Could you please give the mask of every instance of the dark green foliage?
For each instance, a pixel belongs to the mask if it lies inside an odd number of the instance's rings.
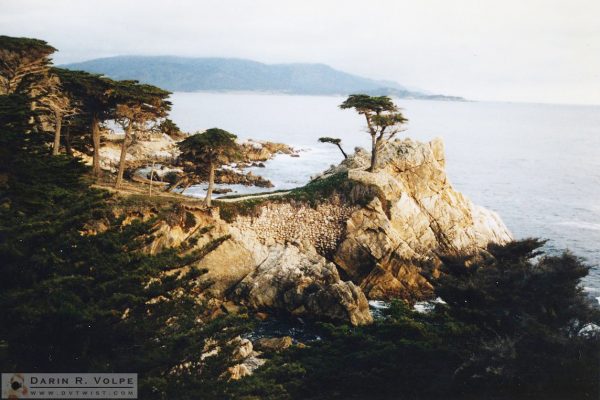
[[[18,53],[24,56],[31,55],[31,51],[46,55],[51,54],[57,50],[51,46],[46,42],[42,40],[22,37],[12,37],[0,35],[0,48],[10,52]]]
[[[530,239],[502,246],[492,245],[489,250],[496,258],[479,262],[464,259],[451,261],[445,275],[437,282],[436,291],[448,303],[438,305],[428,314],[415,313],[397,301],[385,312],[385,316],[370,326],[355,328],[326,326],[322,341],[311,343],[308,349],[297,349],[275,356],[258,373],[231,387],[232,398],[255,399],[271,398],[314,399],[583,399],[597,399],[599,387],[599,372],[600,336],[587,336],[577,333],[587,323],[600,321],[598,311],[587,302],[578,285],[589,269],[571,254],[535,259],[543,242]]]
[[[319,142],[324,143],[329,143],[337,145],[341,143],[341,139],[337,138],[325,137],[320,137],[318,140]]]
[[[56,51],[53,47],[49,45],[44,41],[36,39],[11,37],[7,36],[0,36],[0,95],[21,93],[30,95],[32,87],[39,79],[40,75],[45,75],[48,69],[50,62],[49,55]]]
[[[458,368],[464,355],[460,347],[463,336],[468,334],[465,327],[442,316],[416,314],[401,302],[394,302],[388,311],[386,318],[366,327],[353,328],[342,326],[325,325],[321,341],[311,343],[309,348],[293,350],[274,357],[259,373],[233,386],[234,398],[261,398],[328,399],[428,399],[444,394],[442,398],[454,398],[458,394],[447,391],[451,386],[453,371]]]
[[[579,259],[568,252],[558,256],[543,256],[539,250],[544,242],[536,239],[527,239],[504,246],[490,245],[489,250],[494,257],[466,267],[465,260],[446,260],[446,273],[441,277],[435,292],[447,302],[447,306],[438,306],[453,318],[477,327],[480,351],[463,365],[460,374],[472,385],[509,396],[513,395],[550,396],[577,398],[593,398],[598,392],[598,360],[600,348],[598,338],[587,339],[577,334],[586,323],[600,321],[600,314],[583,292],[580,283],[590,269]]]
[[[73,71],[54,67],[53,71],[59,78],[65,91],[79,110],[79,114],[76,117],[74,127],[79,128],[89,128],[88,135],[92,146],[94,158],[93,163],[93,169],[94,175],[99,176],[100,172],[99,150],[100,148],[100,123],[116,117],[117,98],[114,94],[116,82],[100,75],[91,74],[81,71]],[[77,133],[82,134],[81,129]],[[67,136],[67,145],[69,139]]]
[[[73,99],[84,107],[84,111],[92,112],[109,111],[111,105],[106,101],[110,100],[108,96],[114,89],[114,81],[101,75],[80,71],[69,70],[57,67],[53,67],[51,71],[58,76],[65,90]],[[110,115],[103,115],[107,117]]]
[[[182,153],[181,158],[187,160],[204,164],[213,163],[221,165],[235,160],[240,154],[236,140],[237,136],[224,130],[217,128],[211,128],[204,132],[195,134],[190,136],[178,144]]]
[[[182,135],[182,133],[180,129],[175,122],[168,118],[166,118],[162,121],[158,127],[159,131],[171,137],[177,138],[178,136]]]
[[[371,96],[364,94],[353,94],[348,97],[340,106],[341,109],[345,109],[354,108],[358,113],[363,114],[371,113],[378,114],[385,112],[393,112],[398,110],[389,96]]]
[[[116,81],[110,93],[110,96],[114,97],[118,104],[125,105],[129,104],[134,105],[139,105],[148,109],[160,111],[162,113],[164,113],[170,109],[171,103],[165,99],[172,93],[155,86],[141,83],[134,80],[125,80],[123,81]]]
[[[236,141],[237,136],[224,130],[217,128],[211,128],[202,133],[197,133],[188,137],[178,144],[181,151],[180,159],[190,161],[194,164],[194,168],[188,172],[194,175],[201,175],[203,171],[208,171],[208,187],[205,202],[208,207],[210,207],[215,178],[215,170],[223,165],[240,159],[241,155],[240,148]]]
[[[0,148],[7,149],[0,154],[0,273],[0,354],[0,368],[4,371],[19,370],[47,372],[137,372],[140,377],[140,399],[192,398],[196,388],[202,387],[207,398],[219,398],[224,382],[217,380],[230,361],[225,354],[201,365],[198,360],[207,338],[225,341],[247,330],[248,322],[242,318],[228,318],[200,324],[197,319],[206,309],[194,296],[197,276],[204,273],[191,265],[225,239],[218,239],[199,250],[179,256],[174,249],[151,256],[140,250],[151,240],[155,221],[135,222],[124,226],[108,207],[109,197],[106,192],[90,189],[84,177],[86,169],[78,160],[62,156],[51,157],[36,151],[28,136],[19,130],[27,125],[28,103],[13,96],[10,107],[0,95],[0,110],[14,112],[13,116],[0,115],[0,132]],[[186,273],[166,275],[162,272],[188,266]],[[107,227],[98,233],[91,231],[99,219]],[[181,369],[176,366],[188,362],[191,367]]]
[[[13,94],[11,95],[4,95],[0,96],[0,125],[8,135],[13,136],[12,132],[19,132],[26,133],[30,127],[28,123],[28,120],[31,115],[31,111],[29,109],[29,100],[25,94]],[[8,139],[3,141],[9,143]]]

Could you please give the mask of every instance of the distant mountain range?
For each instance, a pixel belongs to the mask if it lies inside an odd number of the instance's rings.
[[[229,58],[192,58],[168,56],[116,56],[63,65],[65,68],[103,74],[114,79],[134,79],[172,91],[194,92],[199,91],[252,91],[315,95],[348,95],[354,93],[363,93],[373,95],[386,95],[406,98],[463,101],[461,97],[432,94],[409,89],[395,82],[374,80],[339,71],[323,64],[266,64],[250,60]]]

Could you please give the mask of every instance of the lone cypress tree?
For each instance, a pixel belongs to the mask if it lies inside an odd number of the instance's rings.
[[[35,94],[37,99],[35,108],[39,111],[43,111],[47,113],[46,119],[50,121],[54,128],[54,141],[52,155],[59,155],[61,132],[64,118],[76,115],[79,111],[75,106],[73,101],[63,89],[60,77],[51,69],[45,80],[45,85],[37,90]]]
[[[115,90],[115,82],[108,78],[96,74],[92,74],[82,71],[74,71],[57,68],[53,69],[61,81],[63,89],[80,110],[81,115],[88,119],[91,130],[91,135],[93,151],[93,174],[98,177],[100,173],[100,158],[99,154],[100,144],[100,123],[113,118],[114,116],[117,98],[114,94]]]
[[[339,106],[342,109],[354,108],[359,114],[364,115],[367,123],[368,131],[371,136],[372,144],[371,166],[368,171],[373,172],[377,166],[378,153],[383,147],[388,142],[399,132],[403,130],[403,126],[408,120],[399,112],[397,107],[388,96],[371,96],[363,94],[352,94]]]
[[[212,128],[202,133],[198,133],[189,137],[183,141],[179,143],[182,159],[191,161],[200,165],[208,169],[209,173],[208,187],[205,202],[207,206],[211,207],[211,199],[214,185],[215,173],[215,168],[236,160],[240,157],[239,147],[236,141],[237,136],[219,128]]]

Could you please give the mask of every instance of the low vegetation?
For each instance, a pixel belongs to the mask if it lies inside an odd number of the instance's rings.
[[[232,222],[237,215],[254,215],[258,212],[260,208],[269,203],[286,203],[295,202],[305,204],[314,207],[325,201],[329,201],[336,196],[350,204],[363,205],[371,201],[377,195],[372,189],[349,179],[347,173],[339,173],[319,179],[313,180],[306,185],[289,191],[285,194],[269,197],[263,197],[265,193],[260,193],[253,195],[242,195],[248,199],[232,202],[216,201],[219,208],[221,218],[228,222]],[[234,196],[229,196],[226,198],[237,198]]]
[[[437,305],[428,313],[418,313],[397,300],[374,325],[355,328],[344,326],[323,325],[323,339],[304,349],[295,349],[275,356],[254,375],[230,387],[231,398],[256,399],[578,399],[596,399],[598,392],[600,332],[596,331],[586,334],[581,331],[587,323],[600,321],[598,312],[580,288],[580,280],[590,270],[579,259],[567,253],[560,256],[543,256],[539,250],[542,242],[535,240],[526,240],[503,246],[492,246],[489,251],[496,258],[484,261],[453,259],[436,286],[436,293],[447,302]]]

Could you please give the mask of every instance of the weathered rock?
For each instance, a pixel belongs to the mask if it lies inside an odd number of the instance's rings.
[[[318,250],[319,254],[328,254],[334,251],[341,240],[345,222],[357,207],[345,204],[337,197],[332,197],[325,202],[314,207],[304,204],[292,204],[286,203],[268,204],[263,207],[257,215],[249,216],[240,216],[230,225],[246,230],[250,229],[261,243],[268,244],[273,242],[280,243],[308,240]]]
[[[351,282],[342,282],[334,264],[327,261],[312,249],[305,249],[301,252],[298,247],[291,245],[277,245],[271,248],[267,258],[251,273],[246,276],[235,288],[234,295],[239,301],[257,310],[285,310],[296,315],[306,315],[316,318],[323,318],[341,321],[347,321],[355,325],[366,324],[372,322],[367,300],[361,290]]]
[[[253,345],[251,341],[247,339],[239,337],[235,339],[234,343],[237,347],[232,351],[232,356],[234,360],[242,360],[250,356],[253,352]]]
[[[252,356],[247,358],[241,363],[228,368],[227,373],[229,380],[238,380],[246,376],[252,375],[252,373],[267,361],[256,356]]]
[[[223,302],[223,304],[221,306],[222,309],[229,314],[235,314],[239,313],[240,309],[240,307],[234,303],[230,301],[225,301],[227,302]]]
[[[354,212],[346,224],[345,239],[338,247],[333,260],[363,289],[369,298],[381,299],[396,296],[407,298],[420,298],[429,296],[431,287],[426,278],[436,276],[441,262],[440,255],[475,254],[483,253],[490,242],[503,243],[511,240],[511,234],[496,213],[475,205],[450,185],[444,169],[445,161],[442,141],[438,138],[429,143],[421,143],[407,139],[390,142],[382,151],[376,173],[364,171],[368,163],[368,152],[359,150],[339,167],[331,169],[328,173],[347,171],[349,179],[374,189],[377,195],[368,205]]]
[[[249,340],[237,336],[227,343],[228,347],[233,347],[230,358],[234,361],[239,361],[239,363],[230,367],[220,375],[222,379],[237,380],[250,375],[258,368],[264,364],[266,360],[259,357],[260,353],[253,350],[253,345]],[[217,341],[213,339],[208,339],[205,344],[199,360],[202,362],[211,357],[218,355],[222,350]]]
[[[285,144],[265,141],[259,141],[248,139],[250,140],[242,141],[239,143],[242,150],[242,157],[246,162],[266,161],[272,158],[277,154],[284,154],[293,155],[297,154],[293,148]]]
[[[325,172],[325,176],[344,172],[351,182],[351,193],[332,192],[314,202],[305,200],[269,200],[227,223],[219,218],[217,210],[192,210],[193,218],[189,218],[188,211],[176,215],[171,222],[162,222],[156,231],[157,239],[148,247],[152,253],[164,248],[181,245],[189,251],[209,249],[196,266],[208,270],[198,279],[205,297],[229,298],[242,303],[259,312],[287,312],[319,319],[347,321],[356,325],[372,321],[366,298],[383,299],[394,297],[416,300],[430,296],[432,289],[430,281],[438,275],[443,256],[461,254],[485,255],[488,243],[503,243],[511,240],[511,235],[496,213],[475,205],[451,186],[444,171],[445,161],[442,141],[437,139],[429,143],[420,143],[407,139],[391,142],[382,151],[376,173],[366,172],[371,156],[366,150],[359,149],[340,165]],[[219,305],[213,312],[235,312],[228,302],[227,307]],[[340,280],[340,273],[350,282]]]
[[[288,336],[273,338],[262,338],[257,340],[254,345],[258,350],[265,351],[279,351],[284,350],[292,346],[293,342],[292,338]]]

